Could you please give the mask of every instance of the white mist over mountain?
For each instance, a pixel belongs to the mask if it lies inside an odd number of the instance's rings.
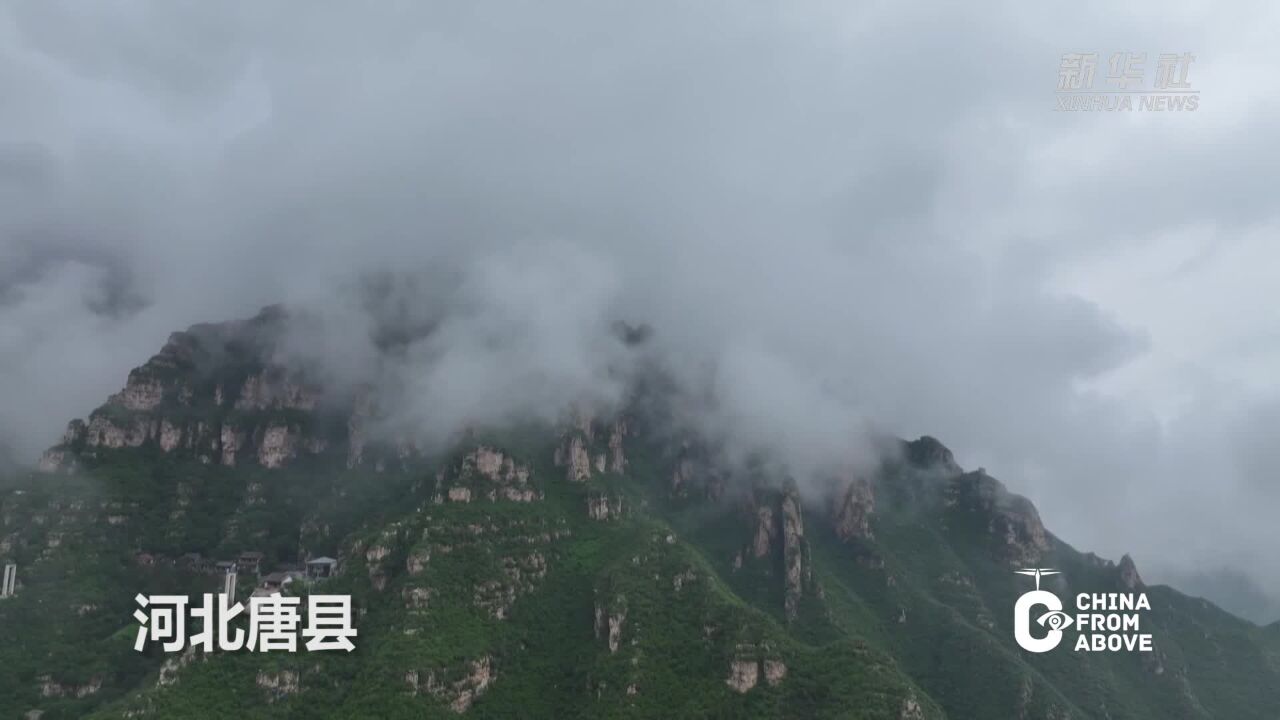
[[[316,347],[333,371],[365,365],[367,327],[341,288],[387,272],[414,279],[401,312],[437,328],[402,381],[421,430],[540,413],[565,396],[616,401],[629,358],[611,330],[618,319],[654,327],[653,350],[681,377],[716,391],[704,418],[749,445],[766,445],[798,462],[848,453],[870,429],[942,438],[966,466],[982,466],[1037,502],[1048,526],[1071,543],[1113,557],[1131,551],[1152,581],[1161,567],[1246,567],[1270,593],[1280,591],[1275,443],[1266,442],[1280,398],[1272,277],[1277,134],[1267,5],[1085,4],[1067,16],[1012,3],[919,11],[900,6],[570,3],[490,9],[429,3],[353,8],[135,2],[89,9],[58,2],[12,2],[0,16],[8,117],[0,135],[0,436],[26,461],[55,439],[65,421],[95,406],[174,331],[196,322],[240,317],[274,301],[314,308],[333,323]],[[1133,116],[1053,113],[1056,69],[1064,51],[1190,50],[1200,58],[1191,78],[1207,90],[1197,113]]]

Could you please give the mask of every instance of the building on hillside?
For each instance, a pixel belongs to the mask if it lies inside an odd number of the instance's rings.
[[[308,561],[306,564],[307,570],[307,576],[313,579],[319,579],[331,577],[336,574],[338,563],[336,559],[330,557],[322,556]]]
[[[237,562],[239,572],[255,576],[259,574],[262,561],[264,556],[263,553],[256,551],[248,551],[240,553]]]
[[[273,591],[281,591],[296,579],[291,573],[278,571],[267,574],[262,579],[261,584],[261,588]]]
[[[190,552],[182,555],[178,560],[178,566],[191,572],[202,573],[208,572],[212,569],[210,561],[202,556],[200,553]]]

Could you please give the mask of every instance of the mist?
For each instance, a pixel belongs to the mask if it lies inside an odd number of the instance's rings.
[[[354,305],[349,287],[392,273],[397,313],[432,330],[398,376],[412,429],[435,436],[462,425],[557,413],[565,402],[618,403],[632,358],[617,342],[617,320],[654,327],[649,350],[690,386],[711,388],[717,401],[695,417],[749,447],[766,447],[799,468],[849,460],[873,432],[938,436],[967,468],[981,466],[1036,502],[1049,528],[1072,544],[1113,558],[1130,551],[1149,582],[1202,570],[1243,572],[1267,594],[1280,597],[1275,443],[1268,441],[1280,395],[1275,369],[1280,347],[1274,290],[1277,150],[1275,71],[1266,4],[1085,3],[1066,14],[1002,2],[944,9],[877,4],[512,4],[381,3],[374,6],[125,2],[91,6],[16,0],[0,9],[0,77],[8,113],[0,132],[0,444],[26,463],[56,440],[67,420],[88,413],[177,328],[244,316],[277,301],[316,311],[326,327],[294,346],[340,377],[370,368],[368,313]],[[1196,52],[1192,81],[1207,89],[1198,112],[1144,116],[1053,112],[1058,63],[1063,52],[1184,52]]]

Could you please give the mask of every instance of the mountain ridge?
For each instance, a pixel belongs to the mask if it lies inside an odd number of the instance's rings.
[[[700,716],[950,718],[1272,718],[1280,704],[1280,636],[1166,587],[1145,585],[1127,554],[1118,563],[1076,551],[1045,528],[1034,505],[980,469],[966,473],[936,438],[882,441],[883,458],[870,470],[837,470],[806,491],[770,462],[729,463],[704,440],[669,426],[664,415],[636,405],[597,414],[568,402],[560,421],[464,430],[441,450],[386,431],[378,421],[378,397],[361,383],[334,390],[290,365],[273,344],[288,313],[275,307],[248,321],[198,325],[175,335],[102,406],[69,426],[64,438],[40,459],[40,473],[7,481],[0,554],[17,556],[27,582],[0,610],[6,624],[26,617],[25,634],[4,659],[15,668],[4,710],[60,716],[320,716],[373,708],[383,717],[465,713],[502,718],[517,707],[531,716]],[[129,601],[141,588],[210,592],[214,580],[182,563],[185,555],[230,556],[245,550],[262,551],[267,564],[281,567],[325,553],[340,559],[343,570],[324,587],[351,594],[362,614],[360,647],[351,657],[169,656],[129,654]],[[1066,646],[1044,656],[1026,654],[1012,642],[1012,602],[1029,587],[1013,570],[1043,564],[1063,571],[1049,583],[1055,591],[1146,592],[1152,598],[1155,653],[1108,656],[1072,653]],[[89,645],[50,667],[51,643],[71,643],[78,637]],[[236,689],[238,700],[214,697],[218,685]],[[32,602],[57,596],[60,612]]]

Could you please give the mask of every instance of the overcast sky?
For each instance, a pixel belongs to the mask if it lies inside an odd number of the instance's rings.
[[[517,411],[585,387],[607,393],[612,350],[599,334],[616,317],[654,324],[658,344],[688,368],[711,369],[723,401],[716,419],[744,437],[801,457],[836,451],[870,423],[907,437],[930,433],[1036,502],[1049,528],[1079,548],[1114,558],[1131,551],[1149,580],[1236,571],[1279,598],[1280,332],[1278,214],[1280,64],[1273,53],[1278,7],[1266,2],[941,3],[927,8],[899,2],[483,3],[64,2],[7,0],[0,14],[0,439],[27,461],[112,392],[175,328],[245,315],[271,302],[324,303],[354,274],[392,269],[441,282],[450,310],[432,368],[414,389],[434,415],[509,404]],[[1150,79],[1159,53],[1194,53],[1188,80],[1200,93],[1196,112],[1054,112],[1062,54],[1098,52],[1095,86],[1106,92],[1110,54],[1145,51]]]

